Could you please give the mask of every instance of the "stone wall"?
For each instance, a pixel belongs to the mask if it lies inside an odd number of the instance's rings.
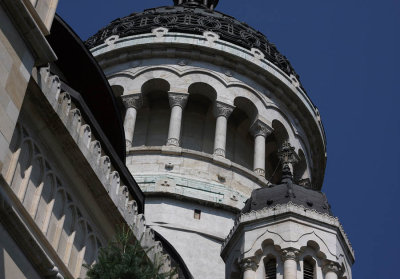
[[[0,5],[0,83],[0,169],[4,176],[3,168],[4,164],[10,160],[11,154],[9,150],[9,146],[22,104],[31,74],[34,63],[34,58],[28,47],[21,36],[4,8]]]

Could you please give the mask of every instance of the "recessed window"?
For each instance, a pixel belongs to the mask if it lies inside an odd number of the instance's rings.
[[[265,278],[268,279],[276,279],[276,272],[277,274],[276,265],[277,267],[276,259],[274,258],[266,258],[268,259],[264,260],[265,270]]]
[[[314,264],[307,260],[305,260],[304,263],[304,277],[302,278],[307,279],[314,279]]]
[[[201,216],[201,210],[197,209],[195,209],[194,212],[194,219],[200,220]]]

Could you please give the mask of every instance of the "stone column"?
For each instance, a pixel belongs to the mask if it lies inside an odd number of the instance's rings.
[[[252,135],[255,137],[254,142],[255,140],[254,153],[254,159],[253,168],[255,173],[260,176],[265,177],[265,155],[266,137],[270,135],[272,133],[273,129],[266,124],[259,120],[255,120],[257,121],[252,125],[251,130]]]
[[[132,146],[132,143],[135,126],[136,121],[137,111],[142,105],[143,104],[143,100],[141,94],[135,94],[131,95],[125,95],[121,96],[122,101],[126,109],[126,112],[124,122],[124,126],[126,143],[126,147],[129,148]]]
[[[180,138],[182,118],[183,110],[187,102],[188,98],[188,94],[182,93],[175,93],[169,92],[168,94],[169,98],[169,102],[171,107],[171,113],[169,127],[168,137],[167,142],[167,146],[180,146]]]
[[[229,116],[230,116],[234,108],[233,106],[219,102],[216,102],[215,105],[214,110],[214,114],[216,118],[216,124],[214,144],[214,155],[225,157],[226,149],[227,124]]]
[[[258,267],[258,265],[253,257],[249,258],[246,258],[241,260],[240,262],[240,266],[243,273],[243,279],[255,279],[256,277],[256,271]]]
[[[327,261],[323,266],[322,270],[325,275],[325,279],[338,279],[342,272],[342,270],[339,264],[331,261]]]
[[[284,274],[283,278],[286,279],[296,279],[297,277],[297,264],[299,251],[297,249],[289,248],[288,249],[284,249],[282,252],[282,260],[284,263]]]

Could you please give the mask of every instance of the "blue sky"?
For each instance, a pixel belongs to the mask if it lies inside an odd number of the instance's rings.
[[[387,279],[398,278],[400,242],[400,153],[399,149],[400,141],[400,91],[398,85],[400,81],[400,0],[339,0],[335,1],[305,0],[268,1],[264,0],[220,0],[218,10],[244,21],[266,35],[292,63],[309,95],[320,111],[327,135],[328,145],[328,163],[323,190],[327,195],[335,215],[339,217],[356,251],[356,262],[353,269],[354,278],[367,279]],[[114,19],[148,8],[171,4],[173,0],[151,0],[141,1],[115,0],[111,1],[99,0],[60,0],[58,12],[84,40]]]

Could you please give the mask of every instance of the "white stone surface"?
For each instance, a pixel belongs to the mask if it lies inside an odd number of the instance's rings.
[[[222,240],[233,224],[234,214],[228,211],[220,209],[215,209],[195,203],[175,200],[167,197],[147,197],[146,201],[145,214],[148,224],[170,242],[180,255],[188,267],[194,278],[198,278],[221,279],[225,278],[225,265],[220,255],[220,249]],[[202,210],[200,220],[194,218],[194,209]]]

